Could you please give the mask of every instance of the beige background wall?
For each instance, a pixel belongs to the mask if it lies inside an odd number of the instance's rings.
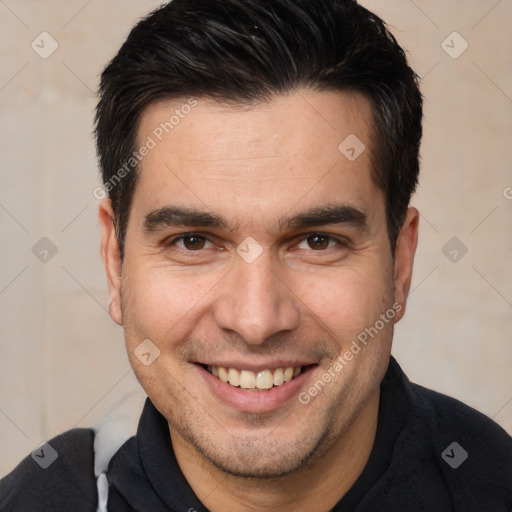
[[[2,61],[0,68],[0,312],[0,475],[4,475],[24,456],[42,442],[71,427],[93,425],[126,392],[139,389],[125,355],[121,328],[116,327],[107,315],[108,295],[99,254],[98,202],[91,192],[99,184],[91,130],[99,72],[119,47],[135,20],[160,4],[155,0],[6,0],[0,1],[0,37]],[[361,2],[387,20],[400,42],[408,49],[412,64],[421,77],[426,103],[421,186],[412,203],[422,211],[419,245],[407,317],[397,326],[394,353],[411,379],[462,400],[490,416],[512,432],[512,182],[512,3],[508,0],[369,0]],[[456,30],[470,46],[455,60],[440,44]],[[43,263],[31,250],[43,236],[51,240],[58,252]],[[463,257],[459,246],[444,251],[458,250],[459,261],[451,262],[442,249],[453,236],[468,249]],[[450,36],[447,50],[454,55],[463,50],[463,40]],[[58,42],[58,49],[44,60],[30,45],[43,54],[52,48],[45,30]]]

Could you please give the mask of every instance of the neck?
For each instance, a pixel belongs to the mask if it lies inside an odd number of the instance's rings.
[[[324,455],[311,464],[288,475],[273,480],[253,479],[244,479],[221,472],[207,461],[186,441],[171,430],[171,436],[176,457],[181,470],[194,492],[205,506],[212,512],[223,512],[227,510],[235,512],[259,512],[266,511],[295,512],[299,509],[327,512],[332,509],[353,485],[362,472],[368,460],[374,444],[376,434],[380,393],[378,388],[353,422],[327,451]]]

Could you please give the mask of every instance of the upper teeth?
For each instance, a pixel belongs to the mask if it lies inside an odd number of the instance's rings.
[[[239,370],[235,368],[230,368],[214,366],[209,366],[207,370],[224,382],[236,387],[240,387],[246,389],[254,389],[267,390],[275,386],[279,386],[286,382],[291,380],[300,374],[302,367],[294,367],[278,368],[274,370],[267,369],[257,372],[246,370]]]

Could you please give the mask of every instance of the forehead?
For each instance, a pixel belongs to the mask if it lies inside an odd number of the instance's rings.
[[[316,153],[337,150],[340,142],[347,135],[354,134],[368,142],[372,116],[370,102],[357,92],[316,92],[302,90],[287,95],[277,96],[268,101],[249,104],[226,104],[207,98],[183,98],[153,103],[143,111],[138,131],[138,142],[142,144],[147,136],[152,137],[158,145],[166,145],[174,150],[175,157],[191,157],[205,154],[210,158],[230,156],[261,157],[260,149],[273,152],[267,156],[279,156],[318,157]],[[187,140],[186,146],[181,143],[192,131],[198,136]],[[246,150],[239,153],[240,145]]]
[[[304,206],[346,201],[368,211],[376,199],[382,199],[371,177],[371,106],[363,96],[353,93],[304,91],[278,97],[268,102],[251,105],[229,105],[202,98],[186,98],[152,104],[144,112],[140,120],[137,138],[137,147],[152,146],[138,166],[139,178],[134,197],[134,206],[139,206],[142,214],[170,203],[180,206],[199,206],[224,214],[241,215],[248,218],[248,214],[270,217],[269,210],[276,211],[277,216],[300,202]]]

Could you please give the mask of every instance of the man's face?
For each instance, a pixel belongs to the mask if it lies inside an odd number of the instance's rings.
[[[249,476],[276,476],[295,470],[334,446],[377,392],[388,363],[394,323],[400,318],[395,302],[405,303],[413,257],[398,255],[394,264],[389,246],[383,194],[371,180],[370,104],[359,95],[333,92],[315,93],[303,91],[257,106],[233,107],[202,99],[159,141],[160,127],[188,101],[167,101],[149,107],[142,117],[138,133],[138,148],[152,138],[156,145],[142,161],[128,223],[121,279],[114,275],[119,266],[113,230],[105,227],[104,238],[112,256],[110,265],[111,315],[124,326],[128,354],[134,371],[151,400],[169,422],[172,439],[196,449],[217,467],[230,473]],[[338,146],[352,133],[367,147],[355,160],[361,145]],[[194,210],[202,215],[177,215]]]

